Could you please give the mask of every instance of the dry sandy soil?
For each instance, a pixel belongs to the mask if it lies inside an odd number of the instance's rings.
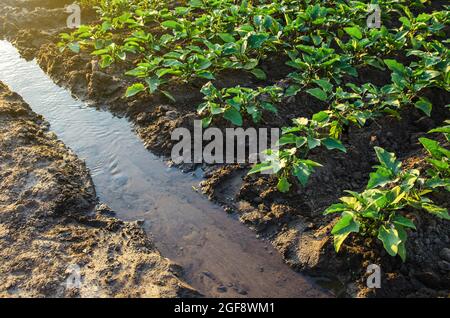
[[[137,223],[123,222],[112,217],[114,213],[97,201],[94,187],[85,165],[48,130],[48,123],[40,116],[32,112],[28,105],[16,94],[0,82],[0,260],[0,297],[166,297],[197,296],[196,292],[178,278],[181,268],[160,255],[146,234]]]

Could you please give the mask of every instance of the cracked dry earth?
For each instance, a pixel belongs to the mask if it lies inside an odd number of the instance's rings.
[[[11,92],[4,84],[0,83],[0,260],[0,297],[164,297],[197,296],[197,292],[179,279],[180,267],[160,255],[139,224],[120,221],[111,216],[112,212],[105,206],[97,202],[94,186],[83,162],[48,130],[48,123],[40,116],[32,112],[28,105],[16,94]]]

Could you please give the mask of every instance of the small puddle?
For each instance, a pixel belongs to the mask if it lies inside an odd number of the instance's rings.
[[[117,217],[126,220],[145,219],[144,225],[151,234],[157,247],[163,255],[182,265],[185,271],[184,280],[208,297],[319,297],[327,295],[308,278],[293,271],[284,263],[280,255],[267,243],[257,239],[252,231],[230,217],[222,210],[192,189],[200,180],[189,174],[185,174],[174,168],[170,168],[159,158],[148,152],[133,131],[132,125],[125,119],[115,117],[108,112],[99,111],[72,97],[70,92],[56,85],[40,68],[35,61],[28,62],[21,58],[18,52],[9,42],[0,41],[0,79],[23,98],[35,112],[44,116],[60,139],[84,160],[90,170],[99,198],[117,212]]]

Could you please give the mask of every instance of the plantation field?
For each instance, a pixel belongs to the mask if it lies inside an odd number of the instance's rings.
[[[316,277],[316,281],[336,296],[365,297],[448,297],[450,293],[450,217],[448,212],[450,184],[450,100],[449,5],[444,1],[411,0],[350,1],[284,0],[192,0],[188,1],[124,0],[81,0],[81,25],[72,29],[66,27],[65,1],[7,1],[1,5],[0,36],[12,42],[27,59],[35,58],[41,67],[55,82],[70,89],[73,94],[97,107],[128,118],[147,149],[169,161],[174,142],[170,134],[178,127],[194,132],[194,120],[201,120],[203,128],[281,128],[281,134],[275,149],[266,151],[263,162],[231,164],[182,164],[177,167],[186,172],[204,172],[204,178],[198,189],[273,245],[293,270]],[[366,284],[369,264],[377,264],[382,270],[381,288],[369,288]],[[23,14],[23,6],[32,14]]]

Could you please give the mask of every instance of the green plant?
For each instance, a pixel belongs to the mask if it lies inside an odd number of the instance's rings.
[[[426,170],[429,178],[426,182],[426,185],[430,188],[434,189],[442,187],[448,191],[450,191],[450,151],[442,146],[438,141],[424,137],[419,139],[420,142],[426,150],[428,154],[426,161],[430,164],[430,168]],[[433,129],[429,133],[443,133],[448,143],[450,139],[450,121],[446,121],[447,125]]]
[[[77,30],[72,33],[61,33],[60,36],[61,41],[57,45],[62,53],[66,48],[70,49],[73,53],[79,53],[81,48],[81,43],[83,43],[92,36],[92,32],[93,28],[86,25],[81,25]]]
[[[269,150],[267,158],[264,162],[257,164],[250,170],[249,174],[259,173],[263,171],[270,170],[278,176],[278,190],[281,192],[287,192],[291,187],[294,178],[296,178],[301,185],[306,186],[309,178],[316,168],[321,166],[320,163],[307,159],[309,152],[314,149],[323,146],[329,150],[347,151],[340,141],[329,134],[330,129],[336,124],[331,111],[322,111],[315,114],[311,119],[303,118],[298,118],[293,120],[294,126],[282,129],[282,135],[277,145],[282,148],[278,150]]]
[[[219,90],[209,81],[201,90],[204,95],[205,102],[199,105],[197,110],[199,114],[204,116],[203,125],[205,127],[209,126],[214,117],[219,115],[235,125],[240,126],[243,124],[243,116],[248,116],[256,123],[260,122],[264,111],[276,113],[278,109],[273,105],[281,100],[282,92],[282,88],[275,86],[269,86],[262,88],[255,89],[240,87],[236,87]]]
[[[402,163],[398,161],[395,155],[377,146],[375,149],[380,165],[376,166],[376,171],[370,174],[370,178],[366,190],[360,193],[346,191],[351,195],[340,198],[341,203],[333,204],[323,214],[341,213],[341,216],[331,231],[334,238],[334,245],[337,252],[341,249],[342,244],[351,233],[356,233],[361,236],[376,237],[383,243],[383,247],[389,255],[394,256],[399,255],[404,262],[406,258],[406,251],[407,229],[415,229],[415,225],[411,219],[404,215],[406,211],[410,211],[415,209],[424,210],[440,218],[450,220],[447,209],[434,204],[426,195],[433,191],[428,186],[427,180],[418,169],[412,169],[402,170]]]
[[[335,52],[335,50],[324,45],[320,47],[316,47],[304,45],[297,45],[295,50],[289,51],[288,54],[291,60],[286,63],[288,65],[298,70],[289,74],[288,77],[293,80],[294,84],[290,86],[286,95],[290,96],[294,95],[306,86],[310,84],[314,79],[330,79],[339,85],[341,82],[341,78],[345,73],[353,76],[357,76],[357,72],[355,68],[350,65],[350,57],[341,55]]]

